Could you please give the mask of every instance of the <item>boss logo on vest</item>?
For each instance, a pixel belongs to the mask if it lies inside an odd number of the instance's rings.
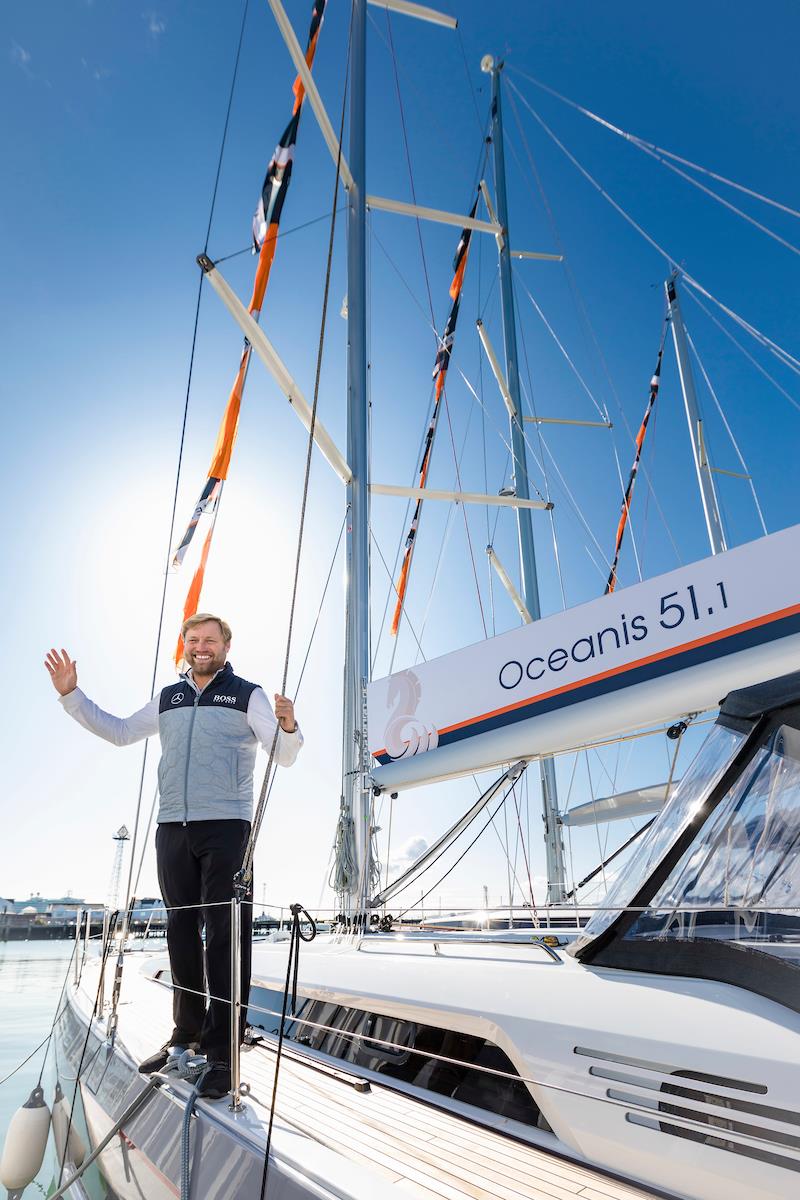
[[[213,702],[215,703],[236,704],[236,696],[215,695],[213,698]]]
[[[173,695],[170,702],[174,705],[180,703],[184,698],[184,692],[178,692]]]

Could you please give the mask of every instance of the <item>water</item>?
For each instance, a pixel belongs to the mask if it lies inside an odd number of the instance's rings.
[[[49,1033],[74,945],[72,940],[58,941],[0,942],[0,1080],[4,1079]],[[38,1080],[45,1049],[43,1048],[10,1079],[0,1085],[0,1136],[4,1140],[9,1121],[18,1107],[25,1101]],[[45,1195],[52,1178],[52,1155],[48,1149],[40,1175],[26,1192],[26,1196]],[[51,1072],[44,1071],[45,1101],[52,1107]]]

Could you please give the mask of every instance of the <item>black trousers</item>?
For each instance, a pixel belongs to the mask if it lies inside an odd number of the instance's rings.
[[[232,900],[234,876],[242,863],[251,825],[245,820],[226,819],[160,824],[156,836],[158,878],[164,902],[168,909],[167,938],[173,985],[173,1043],[186,1044],[197,1041],[209,1060],[228,1061],[230,1057],[231,943],[230,905],[219,903]],[[250,982],[252,929],[252,903],[241,904],[242,925],[242,1017],[240,1033],[243,1037]],[[201,936],[205,928],[205,953]],[[246,900],[252,901],[252,888]],[[206,1005],[206,990],[210,998]]]

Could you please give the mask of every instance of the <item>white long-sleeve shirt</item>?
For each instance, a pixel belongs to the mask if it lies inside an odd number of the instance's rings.
[[[118,717],[103,710],[76,687],[73,691],[59,698],[63,709],[84,728],[117,746],[126,746],[155,735],[159,729],[159,694],[140,709],[126,717]],[[263,689],[257,686],[251,694],[246,715],[247,722],[258,742],[269,752],[272,746],[277,721],[272,707]],[[275,750],[275,759],[280,766],[289,767],[294,763],[303,744],[303,736],[298,725],[292,734],[280,729]],[[198,691],[190,677],[187,681]]]

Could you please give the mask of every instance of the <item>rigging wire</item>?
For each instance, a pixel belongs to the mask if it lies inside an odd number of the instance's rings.
[[[699,297],[690,290],[685,292],[701,309],[705,314],[767,380],[794,408],[800,411],[800,402],[794,397],[771,375],[702,302]]]
[[[350,510],[348,505],[345,509],[345,513],[342,521],[319,605],[310,636],[305,656],[301,667],[295,689],[294,702],[296,702],[302,682],[323,608],[334,567]]]
[[[512,791],[519,835],[519,842],[521,846],[526,872],[529,890],[530,900],[530,906],[533,913],[536,914],[537,910],[534,894],[534,891],[529,858],[522,826],[520,804],[517,796],[515,783]],[[523,778],[527,782],[527,773]]]
[[[403,137],[406,161],[413,203],[416,205],[416,192],[402,94],[400,88],[397,61],[394,45],[390,12],[386,9],[386,22]],[[438,348],[440,340],[436,328],[435,313],[420,221],[417,216],[416,222],[420,252],[430,312],[430,323],[434,331]],[[465,530],[484,635],[487,636],[487,629],[480,586],[478,578],[466,507],[462,506]],[[460,472],[446,385],[442,397],[447,421],[459,492],[463,490],[461,482]],[[390,666],[391,673],[398,642],[395,638]],[[488,154],[488,148],[484,148],[484,156]],[[401,619],[405,604],[401,608]]]
[[[167,550],[150,689],[150,699],[154,697],[163,628],[170,564],[185,443],[185,439],[196,349],[200,309],[205,272],[200,271],[196,301],[178,454]],[[238,74],[242,44],[250,0],[244,0],[240,29],[230,86],[225,120],[220,145],[206,231],[204,253],[207,249],[216,205],[219,182],[229,126],[229,122]],[[134,864],[141,814],[141,805],[150,739],[145,739],[143,750],[126,893],[125,912],[130,910]],[[123,925],[123,944],[128,931],[127,919]],[[152,819],[151,811],[148,833]]]
[[[326,598],[345,525],[348,510],[346,510],[331,561],[314,622],[307,646],[303,662],[295,688],[293,699],[293,704],[297,702],[305,671],[310,655]],[[138,868],[132,891],[133,896],[137,894],[145,856],[147,849],[147,843],[158,797],[158,786],[156,786],[147,827],[143,841]],[[275,778],[274,774],[270,786],[270,793]]]
[[[458,857],[444,873],[427,891],[423,892],[420,898],[422,902],[445,880],[460,863],[480,838],[503,806],[513,786],[513,782],[506,791],[496,807],[479,831]],[[416,906],[416,902],[401,911],[395,919],[399,920]]]
[[[563,611],[567,609],[566,592],[554,515],[554,505],[548,510],[555,563]],[[524,327],[520,323],[520,332],[528,382],[527,390],[521,377],[520,383],[532,415],[537,416],[534,398],[535,395]],[[548,502],[551,501],[550,481],[546,470],[540,423],[536,422],[535,427],[539,445],[539,456],[543,469],[543,478]],[[516,288],[516,277],[512,268],[512,288]]]
[[[316,360],[314,389],[311,409],[293,581],[291,595],[281,691],[285,694],[289,668],[302,554],[318,404],[330,289],[334,240],[338,207],[337,203],[341,176],[342,143],[348,88],[353,12],[352,7],[345,62],[346,68],[338,142],[322,308]],[[272,744],[241,868],[236,877],[237,886],[243,892],[250,883],[255,847],[262,824],[274,777],[272,773],[280,727],[276,720]]]
[[[272,240],[276,241],[330,219],[332,213],[326,212],[319,216],[287,229],[279,228],[277,234],[271,236]],[[212,256],[214,263],[217,267],[222,263],[246,254],[253,256],[253,246],[252,239],[246,247],[221,256]],[[339,213],[345,210],[346,204],[339,207]]]
[[[718,298],[682,267],[680,263],[651,236],[611,195],[568,149],[514,84],[509,79],[509,87],[515,91],[521,101],[552,140],[582,175],[636,232],[667,261],[671,269],[679,271],[686,284],[696,289],[770,352],[775,357],[796,374],[800,374],[800,360],[753,325]]]
[[[475,113],[476,119],[480,132],[485,136],[486,128],[482,122],[472,75],[469,68],[461,34],[460,23],[457,18],[455,31],[472,100]],[[457,6],[454,2],[453,10],[455,16],[457,12]]]
[[[370,533],[372,541],[377,551],[388,576],[392,589],[396,596],[397,592],[393,574],[390,571],[388,565],[380,547],[380,543],[370,525]],[[418,649],[423,661],[427,661],[426,657],[422,649],[420,641],[411,623],[410,619],[408,619],[408,624],[415,641]]]
[[[586,334],[593,347],[629,439],[635,445],[636,439],[623,406],[600,341],[589,316],[588,310],[580,290],[556,222],[554,214],[530,148],[513,94],[509,91],[509,99],[516,123],[526,154],[531,173],[539,192],[557,248],[562,255],[565,274]],[[648,491],[655,503],[661,520],[674,551],[677,563],[682,565],[682,558],[673,534],[648,472],[643,469],[643,474]],[[513,142],[508,140],[509,147],[517,158]],[[612,443],[616,445],[616,432],[612,429]]]
[[[213,188],[203,253],[207,254],[218,190],[224,153],[228,132],[231,113],[239,67],[242,46],[249,6],[249,0],[245,0],[243,8],[239,35],[223,130]]]
[[[702,360],[691,336],[686,329],[686,335],[688,343],[719,414],[743,471],[747,478],[762,531],[766,536],[768,532],[754,484],[746,462],[712,384]]]
[[[592,391],[581,374],[570,355],[528,287],[518,276],[515,271],[515,281],[522,289],[573,373],[603,422],[610,425],[607,409],[599,404]]]
[[[600,125],[647,152],[653,152],[654,156],[661,155],[701,173],[738,191],[799,219],[800,212],[755,190],[743,185],[638,136],[625,131],[525,72],[514,64],[509,69]],[[701,186],[698,181],[686,177],[697,186]],[[668,161],[664,165],[675,170]],[[719,199],[714,192],[709,193]]]

